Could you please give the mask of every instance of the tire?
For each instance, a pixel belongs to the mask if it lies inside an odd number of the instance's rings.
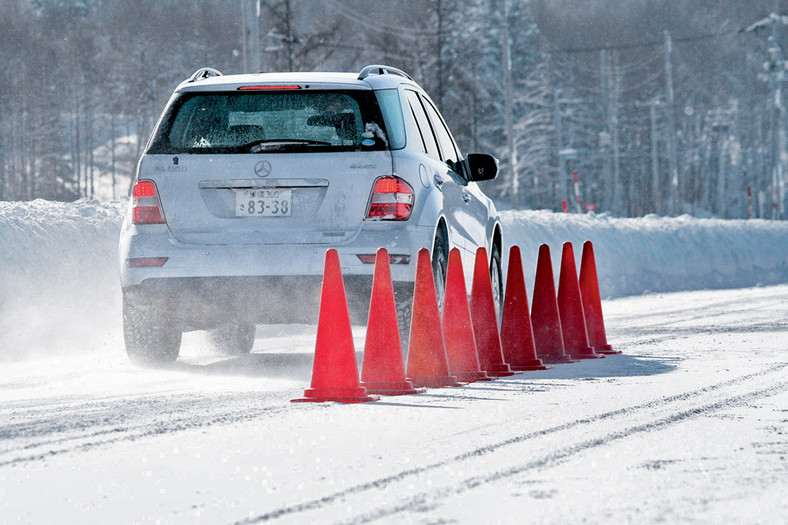
[[[410,327],[412,316],[412,292],[407,299],[396,301],[396,306],[398,326],[401,346],[403,353],[403,359],[407,359],[407,352],[409,344],[410,331]]]
[[[229,356],[241,356],[249,354],[254,346],[256,327],[253,323],[240,323],[224,325],[208,331],[208,341],[213,351]]]
[[[442,313],[443,304],[445,296],[446,275],[448,265],[449,251],[447,234],[444,228],[439,228],[435,238],[432,255],[432,260],[433,278],[434,278],[439,309]]]
[[[490,265],[490,274],[494,301],[496,310],[497,318],[500,322],[501,318],[504,298],[502,271],[501,254],[500,247],[494,244],[491,250]]]
[[[123,328],[126,351],[130,360],[136,364],[157,367],[174,363],[178,358],[181,342],[182,332],[169,321],[156,314],[153,310],[136,305],[130,300],[124,297],[123,306]]]

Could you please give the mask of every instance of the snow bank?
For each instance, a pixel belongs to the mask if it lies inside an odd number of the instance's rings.
[[[688,216],[669,218],[653,216],[634,219],[592,215],[559,214],[547,211],[502,211],[505,245],[517,244],[521,248],[527,283],[533,283],[539,245],[545,243],[550,246],[555,275],[557,281],[563,242],[572,242],[578,269],[583,242],[589,240],[593,242],[601,295],[606,298],[654,292],[740,287],[788,282],[788,221],[696,219]]]
[[[75,203],[63,203],[38,200],[30,202],[0,202],[0,360],[41,352],[68,351],[76,346],[88,350],[121,342],[119,273],[117,259],[117,245],[125,204],[120,202],[104,203],[83,200]]]
[[[35,348],[50,352],[77,346],[89,350],[121,344],[120,292],[117,257],[117,241],[126,203],[116,201],[106,204],[90,201],[60,203],[37,200],[29,203],[0,202],[0,357],[31,353]],[[652,292],[745,286],[788,282],[788,222],[750,221],[726,221],[685,217],[669,218],[614,219],[603,215],[558,214],[544,211],[502,212],[506,245],[517,244],[522,248],[527,286],[532,289],[538,246],[543,243],[550,244],[557,279],[562,242],[573,242],[578,265],[583,240],[593,241],[602,297],[611,297]]]

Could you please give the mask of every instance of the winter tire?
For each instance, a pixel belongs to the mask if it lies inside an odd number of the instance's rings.
[[[229,356],[242,356],[250,353],[253,347],[255,339],[256,326],[251,323],[241,323],[224,325],[208,331],[208,340],[211,347],[216,352]]]
[[[491,249],[490,266],[490,272],[493,295],[497,317],[500,323],[502,311],[504,295],[503,290],[502,265],[501,260],[501,251],[499,246],[494,244]]]
[[[445,285],[449,254],[448,240],[445,228],[439,228],[435,238],[432,255],[432,266],[438,304],[440,310],[442,311],[443,303],[445,295]]]
[[[174,363],[179,355],[182,333],[169,322],[156,314],[150,309],[138,306],[128,299],[124,297],[123,308],[123,327],[126,352],[131,361],[137,364],[145,366],[161,366]]]

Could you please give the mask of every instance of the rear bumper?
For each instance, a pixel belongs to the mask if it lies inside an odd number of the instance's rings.
[[[374,265],[362,261],[358,255],[374,255],[379,247],[386,247],[390,255],[408,255],[410,260],[405,264],[392,264],[390,268],[398,302],[408,301],[412,294],[418,251],[422,248],[431,248],[434,232],[430,227],[404,225],[395,230],[386,224],[387,229],[363,231],[349,243],[332,245],[283,244],[279,245],[189,245],[176,242],[163,225],[146,229],[146,234],[139,234],[134,227],[123,230],[120,243],[121,283],[124,296],[142,308],[154,309],[180,325],[183,330],[209,329],[228,322],[249,321],[257,324],[317,322],[326,249],[333,248],[338,251],[351,318],[354,323],[364,323],[367,315]],[[167,257],[163,265],[155,267],[129,267],[128,259]]]
[[[297,323],[316,324],[318,320],[322,278],[317,276],[267,276],[263,277],[203,277],[157,278],[147,279],[141,283],[124,289],[125,298],[140,307],[155,311],[157,315],[166,317],[183,331],[207,329],[230,323],[247,322],[259,324]],[[366,324],[372,285],[372,276],[349,275],[343,278],[350,317],[353,324]],[[412,298],[413,282],[394,282],[395,298],[398,305],[408,305]]]

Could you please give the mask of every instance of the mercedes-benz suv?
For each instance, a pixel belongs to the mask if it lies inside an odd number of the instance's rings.
[[[403,319],[408,317],[418,250],[430,249],[440,299],[450,249],[460,250],[469,284],[477,247],[487,248],[495,294],[501,295],[501,225],[494,204],[475,184],[497,176],[497,159],[485,154],[462,155],[433,101],[406,73],[392,67],[374,65],[356,73],[279,73],[224,75],[211,68],[200,69],[177,87],[163,112],[141,158],[120,240],[120,258],[125,344],[131,360],[152,365],[177,360],[183,331],[206,330],[215,347],[230,355],[248,354],[254,343],[256,323],[316,323],[324,258],[329,247],[339,252],[352,319],[363,324],[367,311],[376,249],[387,248],[398,306]]]

